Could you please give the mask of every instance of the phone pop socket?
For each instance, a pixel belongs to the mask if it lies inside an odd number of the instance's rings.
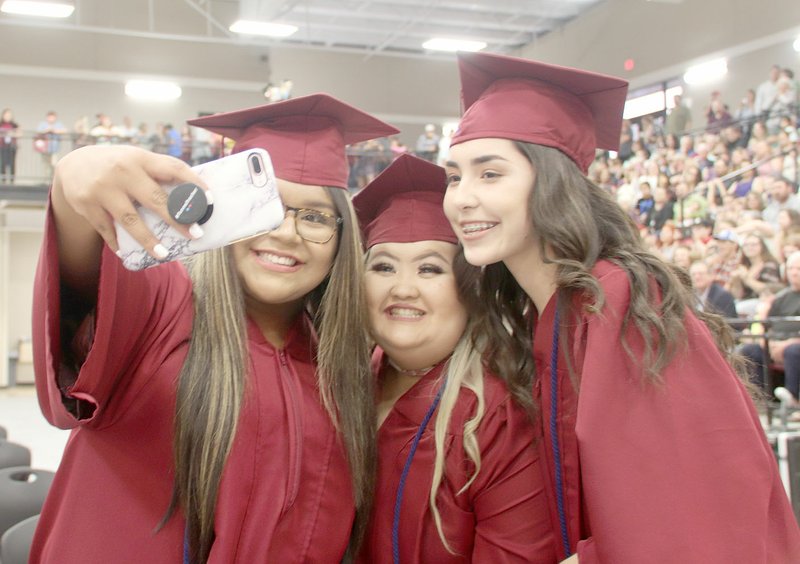
[[[184,183],[175,187],[169,195],[167,205],[171,217],[181,224],[190,225],[195,223],[203,224],[210,218],[213,211],[213,204],[209,204],[203,189],[192,183]]]

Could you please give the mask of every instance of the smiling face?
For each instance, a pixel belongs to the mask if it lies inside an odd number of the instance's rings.
[[[333,264],[338,245],[336,236],[324,244],[313,243],[304,240],[297,235],[294,214],[288,214],[282,224],[276,229],[266,234],[236,243],[231,247],[237,272],[244,290],[246,307],[251,314],[256,311],[278,307],[287,313],[298,312],[302,309],[305,297],[325,279]],[[303,185],[278,179],[278,188],[284,205],[296,208],[313,209],[335,216],[337,212],[330,196],[324,187]]]
[[[761,240],[758,236],[750,236],[746,237],[742,243],[742,251],[745,256],[752,260],[759,258],[762,252],[762,245]]]
[[[537,253],[533,238],[533,229],[528,209],[535,176],[531,163],[510,140],[487,138],[464,142],[451,147],[446,168],[448,180],[448,186],[444,201],[444,210],[463,246],[466,259],[473,265],[482,266],[502,261],[508,264],[517,260],[526,259]]]
[[[453,350],[464,332],[467,322],[466,307],[459,301],[453,262],[457,249],[456,244],[440,241],[421,241],[410,243],[382,243],[374,245],[369,252],[366,265],[365,286],[373,337],[393,362],[403,369],[418,369],[430,366],[447,357]]]

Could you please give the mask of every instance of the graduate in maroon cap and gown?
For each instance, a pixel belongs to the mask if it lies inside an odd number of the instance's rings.
[[[34,536],[31,563],[216,563],[295,562],[329,564],[343,561],[355,520],[355,538],[362,535],[369,512],[374,465],[374,409],[361,275],[362,255],[360,235],[347,192],[346,144],[397,132],[393,128],[329,96],[320,94],[192,121],[237,140],[235,152],[260,147],[270,151],[287,217],[274,231],[198,255],[185,263],[171,262],[134,273],[122,267],[111,221],[120,221],[154,258],[163,258],[163,248],[137,217],[134,200],[168,218],[161,183],[195,182],[205,188],[200,178],[179,160],[130,147],[87,147],[64,157],[56,170],[42,251],[35,284],[34,345],[38,396],[45,417],[56,426],[73,429]],[[202,237],[202,227],[171,224],[188,236]]]
[[[365,279],[371,330],[378,345],[372,359],[379,383],[378,420],[378,476],[373,514],[360,558],[364,564],[556,562],[553,537],[539,456],[534,445],[539,436],[527,411],[531,404],[529,393],[513,381],[506,383],[485,368],[480,348],[486,343],[480,321],[475,282],[478,270],[464,262],[454,233],[441,210],[446,178],[442,168],[418,158],[404,154],[353,199],[368,249]],[[517,385],[517,402],[508,391]]]
[[[634,225],[613,199],[584,176],[597,148],[616,149],[627,86],[621,79],[531,61],[490,54],[459,55],[464,113],[452,141],[447,165],[448,187],[443,207],[462,243],[467,261],[484,267],[480,296],[491,308],[497,346],[519,353],[517,345],[534,331],[528,354],[535,361],[534,397],[541,410],[545,436],[541,444],[559,556],[582,563],[800,563],[800,535],[772,453],[745,385],[729,363],[730,339],[718,318],[696,311],[686,275],[645,251]]]

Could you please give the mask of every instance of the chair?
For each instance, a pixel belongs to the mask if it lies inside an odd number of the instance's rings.
[[[769,350],[769,340],[781,340],[800,335],[800,316],[775,316],[764,319],[750,318],[725,319],[733,329],[738,342],[762,342],[763,360],[762,371],[762,380],[767,397],[764,402],[768,426],[772,429],[775,410],[779,411],[782,428],[786,426],[786,414],[798,410],[791,406],[787,407],[783,398],[774,393],[784,385],[784,365],[772,359]],[[753,326],[760,326],[758,331],[754,333],[746,332]],[[791,395],[788,391],[784,390],[787,394]]]
[[[55,473],[44,470],[39,470],[28,467],[13,467],[0,469],[0,535],[13,526],[23,520],[40,513],[53,479]]]
[[[0,538],[0,561],[3,564],[27,564],[29,559],[30,548],[33,536],[39,519],[39,515],[35,515],[18,523],[7,530]]]
[[[0,440],[0,469],[9,467],[30,466],[31,462],[31,451],[25,446],[5,440]]]

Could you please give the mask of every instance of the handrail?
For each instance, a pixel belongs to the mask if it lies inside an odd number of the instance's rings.
[[[799,326],[797,332],[800,337],[800,316],[769,316],[765,318],[749,317],[737,317],[733,318],[725,317],[723,320],[735,329],[745,330],[748,326],[755,324],[759,324],[765,329],[765,333],[777,323],[798,323]],[[763,334],[753,334],[759,336]]]
[[[734,126],[741,126],[745,125],[750,126],[760,121],[765,122],[770,119],[785,117],[791,117],[800,111],[800,106],[794,102],[789,108],[777,111],[768,111],[765,116],[764,111],[760,114],[748,117],[733,119],[724,126],[719,129]],[[705,125],[691,128],[680,132],[674,135],[679,139],[687,135],[693,136],[708,132],[709,127],[706,123]],[[707,116],[707,112],[703,112],[703,117]],[[733,114],[730,115],[733,118]]]

